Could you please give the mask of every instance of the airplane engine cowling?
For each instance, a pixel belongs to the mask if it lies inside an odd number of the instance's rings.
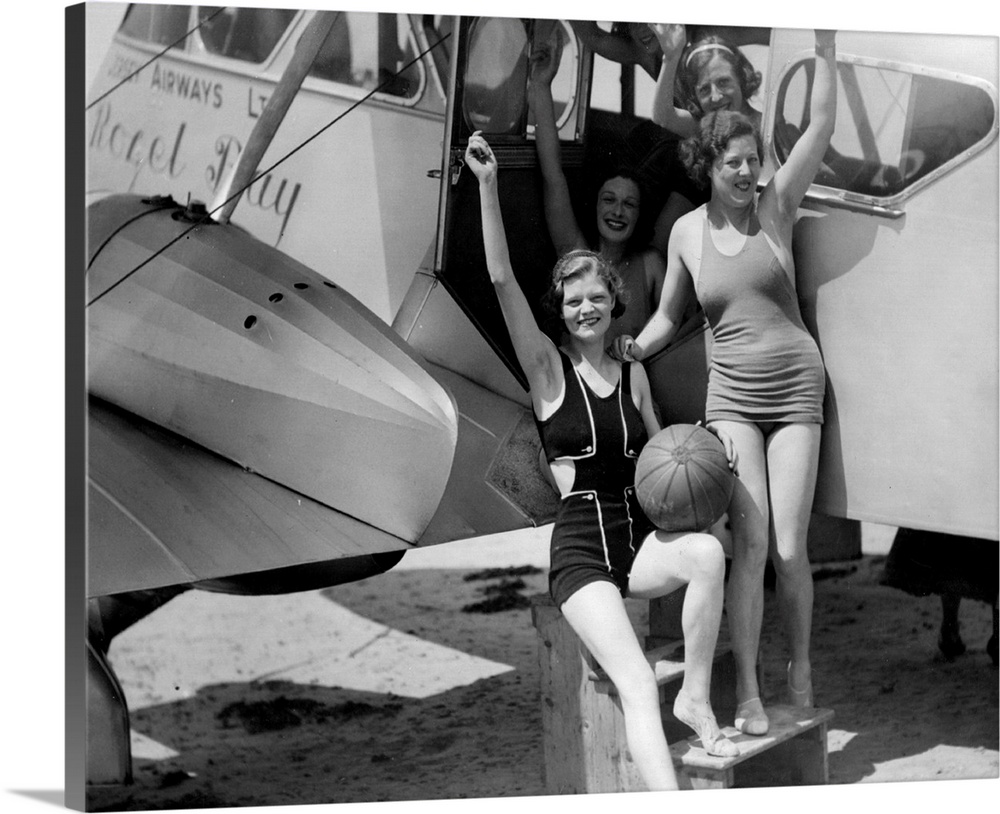
[[[90,261],[87,272],[88,384],[90,392],[282,485],[409,542],[416,542],[437,510],[451,470],[458,434],[458,415],[453,400],[393,330],[348,293],[308,267],[234,226],[203,222],[169,201],[117,194],[88,207]]]

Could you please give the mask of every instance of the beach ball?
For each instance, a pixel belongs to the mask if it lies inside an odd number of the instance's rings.
[[[689,424],[677,424],[665,428],[648,441],[638,459],[635,476],[636,495],[644,511],[652,523],[662,530],[670,532],[707,530],[726,514],[735,484],[735,477],[729,467],[722,442],[712,433],[703,427]]]

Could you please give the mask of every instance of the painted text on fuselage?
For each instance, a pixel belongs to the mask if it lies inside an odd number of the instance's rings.
[[[223,104],[222,86],[221,82],[214,82],[191,75],[157,63],[153,67],[150,87],[159,92],[180,97],[218,109]]]
[[[185,165],[180,162],[181,147],[187,123],[180,122],[174,134],[170,136],[150,132],[141,126],[131,127],[122,122],[114,119],[111,104],[107,102],[97,107],[90,134],[89,145],[91,149],[108,154],[118,160],[139,168],[144,166],[156,174],[164,174],[171,178],[176,178],[184,171]]]

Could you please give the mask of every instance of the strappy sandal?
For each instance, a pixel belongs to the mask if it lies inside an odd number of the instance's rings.
[[[805,688],[801,690],[795,689],[792,683],[790,674],[791,666],[790,662],[787,669],[787,684],[790,702],[792,706],[810,708],[814,707],[814,700],[812,684],[810,680]]]
[[[738,704],[735,715],[734,726],[746,735],[761,736],[767,734],[769,727],[769,720],[759,697],[755,697]]]
[[[699,737],[703,750],[710,755],[721,757],[734,757],[739,755],[739,748],[721,732],[709,702],[696,704],[682,692],[678,692],[673,707],[673,714],[680,721],[692,729]]]

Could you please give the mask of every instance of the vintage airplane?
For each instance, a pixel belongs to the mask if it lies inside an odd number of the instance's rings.
[[[565,22],[375,13],[133,4],[118,29],[87,103],[88,544],[87,593],[90,603],[87,782],[122,782],[130,776],[127,705],[105,653],[113,632],[183,586],[252,593],[305,590],[369,576],[391,568],[407,549],[542,523],[551,518],[555,498],[536,469],[537,441],[522,381],[483,263],[474,180],[461,170],[464,144],[473,129],[486,131],[505,169],[501,195],[516,271],[530,299],[538,300],[554,256],[541,213],[540,181],[526,102],[527,60],[537,36],[561,24],[568,42],[554,87],[565,171],[575,192],[586,189],[588,170],[612,153],[641,161],[670,143],[634,107],[642,73],[596,58]],[[841,112],[833,140],[835,152],[802,206],[796,260],[804,314],[823,351],[830,380],[816,512],[849,525],[862,520],[997,540],[997,282],[998,244],[996,48],[988,38],[842,32],[838,37]],[[761,101],[769,172],[784,159],[809,107],[811,31],[757,29],[746,32],[765,77]],[[649,367],[666,423],[696,420],[703,410],[709,336],[698,313]],[[599,99],[600,76],[612,70],[624,80],[610,104]],[[137,611],[121,610],[143,595],[153,599]]]

